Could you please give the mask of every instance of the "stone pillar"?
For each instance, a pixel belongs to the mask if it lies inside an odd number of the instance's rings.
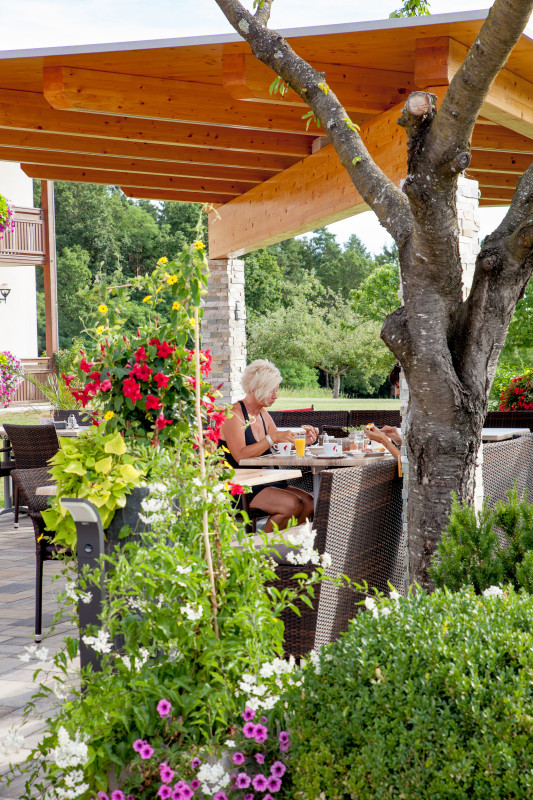
[[[244,285],[244,261],[238,259],[229,258],[225,259],[208,260],[210,272],[208,283],[208,290],[202,301],[203,315],[201,326],[202,348],[211,350],[212,358],[212,370],[210,374],[210,381],[215,387],[221,383],[219,403],[232,403],[243,394],[240,385],[242,374],[246,365],[246,336],[245,325],[246,319]]]
[[[476,260],[480,247],[479,197],[480,195],[478,181],[459,176],[456,198],[459,234],[459,249],[463,270],[463,300],[467,297],[471,287],[474,273]],[[407,516],[407,507],[409,468],[406,447],[402,444],[401,457],[403,476],[403,511],[402,515],[403,531],[402,543],[404,550],[404,593],[408,590]],[[483,503],[483,486],[482,475],[483,453],[481,445],[476,459],[474,498],[474,509],[480,510]],[[402,419],[402,433],[406,432],[409,422],[408,408],[409,404],[409,390],[402,372],[400,379],[400,411]],[[398,295],[403,304],[403,295],[401,283]]]

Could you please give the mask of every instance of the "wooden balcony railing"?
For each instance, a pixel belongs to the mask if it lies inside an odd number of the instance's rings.
[[[14,207],[14,221],[15,225],[13,230],[5,233],[0,240],[0,263],[44,265],[46,260],[46,242],[43,214],[42,210],[37,208],[30,208]]]
[[[55,373],[53,357],[40,357],[32,359],[21,359],[25,372],[31,374],[40,383],[46,385],[48,382],[48,376]],[[19,405],[30,405],[33,403],[41,403],[46,402],[46,397],[40,392],[38,388],[28,381],[24,380],[17,390],[10,404]]]

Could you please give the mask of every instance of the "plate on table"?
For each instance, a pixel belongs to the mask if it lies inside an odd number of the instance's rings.
[[[279,453],[275,452],[268,455],[271,455],[280,458],[288,458],[292,456],[293,455],[293,451],[289,452],[291,453]]]
[[[339,459],[344,458],[346,457],[344,453],[343,453],[339,455],[326,455],[323,453],[315,453],[314,452],[313,457],[318,458]]]
[[[364,452],[364,456],[370,458],[381,457],[385,456],[387,451],[385,450],[383,451],[368,451]]]

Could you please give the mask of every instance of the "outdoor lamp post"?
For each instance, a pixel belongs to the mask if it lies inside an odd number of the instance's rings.
[[[78,577],[85,572],[85,566],[91,571],[100,566],[99,561],[100,556],[104,551],[104,535],[100,515],[97,508],[90,501],[74,498],[61,498],[60,502],[63,507],[70,512],[74,520],[77,534]],[[99,582],[94,581],[87,587],[92,596],[89,603],[79,601],[79,628],[80,650],[80,664],[82,669],[90,663],[94,671],[101,671],[100,656],[95,650],[87,646],[83,641],[83,636],[88,625],[100,626],[99,617],[101,613],[104,596],[104,577],[102,569]]]
[[[0,291],[1,299],[0,301],[6,302],[7,298],[10,293],[11,289],[9,287],[6,283],[2,283],[1,285],[0,283]]]

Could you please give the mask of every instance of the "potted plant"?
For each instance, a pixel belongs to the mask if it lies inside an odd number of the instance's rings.
[[[23,368],[21,363],[13,354],[8,351],[0,352],[0,399],[6,408],[12,399],[23,380]]]
[[[14,212],[13,205],[8,201],[6,197],[0,194],[0,240],[4,236],[6,231],[10,231],[14,229]]]
[[[513,377],[507,387],[502,391],[498,408],[501,411],[529,411],[533,410],[533,369],[528,369],[520,375]]]

